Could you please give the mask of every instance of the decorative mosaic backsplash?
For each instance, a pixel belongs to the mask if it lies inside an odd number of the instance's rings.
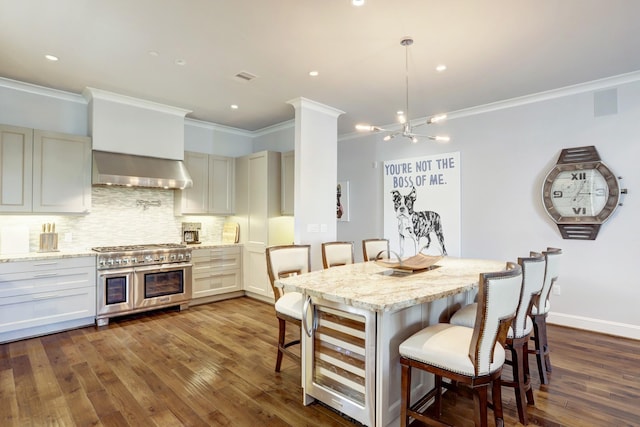
[[[92,187],[92,209],[88,215],[0,215],[0,227],[28,226],[30,250],[37,252],[42,223],[55,223],[58,236],[58,249],[63,250],[85,250],[97,246],[124,245],[150,243],[179,243],[181,239],[182,222],[200,222],[202,226],[200,238],[203,242],[221,242],[222,230],[226,217],[204,215],[174,216],[174,190],[116,187]]]

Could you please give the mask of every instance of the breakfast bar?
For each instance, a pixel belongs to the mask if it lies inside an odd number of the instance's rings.
[[[501,271],[506,266],[504,261],[469,259],[445,257],[427,270],[416,272],[399,271],[373,262],[358,263],[321,270],[277,280],[276,285],[287,291],[297,291],[304,295],[302,335],[302,380],[305,406],[316,399],[368,426],[381,426],[398,425],[400,412],[400,371],[398,347],[403,340],[426,326],[449,318],[451,307],[470,303],[481,272]],[[415,393],[423,393],[431,388],[432,378],[422,375],[413,381]]]

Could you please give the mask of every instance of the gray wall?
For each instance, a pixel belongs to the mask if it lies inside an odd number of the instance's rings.
[[[640,338],[640,312],[637,308],[640,292],[634,268],[640,256],[640,225],[637,220],[639,208],[635,193],[640,187],[640,168],[636,167],[640,155],[640,74],[632,79],[612,79],[585,86],[581,89],[571,88],[453,114],[449,121],[429,130],[451,134],[450,144],[422,143],[415,145],[401,139],[383,143],[381,134],[342,140],[338,145],[338,180],[350,180],[351,201],[351,221],[338,223],[338,240],[354,240],[359,247],[361,239],[383,235],[383,222],[382,161],[409,158],[456,151],[460,152],[462,199],[462,256],[506,260],[515,260],[533,250],[540,251],[549,246],[562,248],[564,252],[559,283],[561,295],[552,295],[552,312],[548,321],[577,327]],[[563,240],[541,205],[541,190],[543,179],[556,162],[561,148],[595,145],[605,163],[618,175],[622,176],[621,185],[630,192],[622,199],[624,203],[604,225],[596,241]],[[618,96],[617,113],[594,117],[594,92],[615,88]]]

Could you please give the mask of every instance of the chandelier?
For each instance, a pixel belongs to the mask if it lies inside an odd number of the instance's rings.
[[[447,136],[434,136],[418,134],[414,133],[413,129],[428,124],[436,123],[446,119],[446,114],[442,114],[431,117],[421,123],[412,124],[409,118],[409,83],[408,60],[408,47],[414,43],[412,37],[405,37],[401,40],[400,44],[405,47],[406,95],[406,100],[405,111],[397,111],[398,120],[401,126],[400,130],[396,131],[385,129],[381,127],[367,124],[357,124],[355,129],[359,131],[378,132],[389,132],[382,140],[388,141],[398,136],[409,138],[413,143],[417,143],[420,137],[440,142],[448,142],[450,138]]]

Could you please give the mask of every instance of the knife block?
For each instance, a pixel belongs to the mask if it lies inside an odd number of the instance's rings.
[[[40,234],[39,247],[39,252],[53,252],[58,251],[58,233],[50,232],[44,232]]]

